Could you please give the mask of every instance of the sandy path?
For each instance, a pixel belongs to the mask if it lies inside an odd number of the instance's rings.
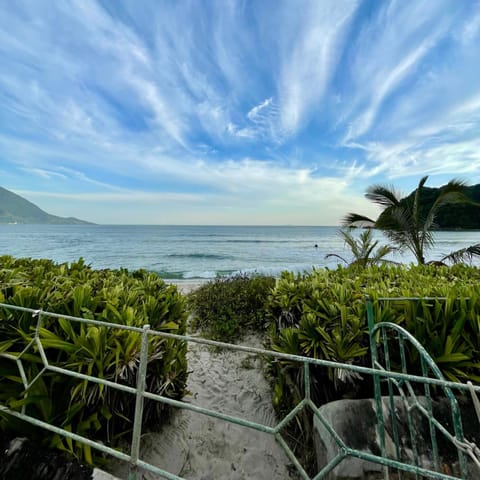
[[[289,479],[289,460],[271,435],[177,408],[168,423],[157,433],[148,433],[143,437],[141,458],[164,469],[187,479],[206,480],[227,479],[231,480],[250,479],[260,480]],[[240,352],[224,351],[216,352],[198,344],[190,344],[188,357],[190,373],[187,386],[191,394],[185,397],[186,402],[271,426],[276,423],[271,401],[270,389],[262,373],[262,360],[254,356]],[[249,338],[243,344],[261,346],[257,339]],[[122,478],[127,478],[126,471],[120,468],[116,474]],[[156,477],[147,473],[144,478],[150,480]]]

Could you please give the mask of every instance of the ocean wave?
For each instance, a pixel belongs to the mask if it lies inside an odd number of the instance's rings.
[[[270,267],[250,268],[235,271],[231,273],[232,276],[239,275],[264,275],[268,276],[279,277],[282,273],[286,271],[297,273],[311,272],[315,268],[322,267],[319,265],[311,265],[303,264],[301,265],[290,265]]]
[[[223,277],[232,275],[232,271],[203,270],[193,271],[174,271],[176,272],[161,270],[155,270],[153,271],[163,279],[168,280],[178,280],[213,279],[219,277]]]
[[[189,253],[185,254],[171,254],[167,255],[167,257],[172,258],[186,258],[203,259],[224,260],[228,260],[233,258],[232,256],[226,255],[213,254],[203,253]]]
[[[194,271],[184,272],[183,278],[186,279],[212,279],[216,278],[222,275],[218,272],[214,270],[209,270],[211,271]]]
[[[226,243],[256,244],[265,243],[271,244],[275,244],[282,243],[280,244],[291,243],[295,241],[293,240],[270,240],[242,239],[230,239],[228,240],[219,240],[219,242]]]
[[[184,279],[184,272],[180,271],[174,272],[170,271],[158,270],[152,269],[153,272],[163,279],[174,280],[179,280]]]
[[[174,272],[168,271],[155,271],[161,278],[171,280],[177,280],[214,279],[219,277],[224,278],[233,277],[239,275],[245,275],[249,276],[260,275],[279,277],[283,271],[288,271],[298,273],[308,272],[315,268],[323,267],[319,265],[309,265],[305,264],[300,265],[295,265],[273,266],[269,267],[265,266],[256,268],[251,268],[232,270],[200,270],[178,271]]]

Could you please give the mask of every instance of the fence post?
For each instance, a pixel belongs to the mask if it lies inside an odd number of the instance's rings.
[[[146,384],[146,379],[148,355],[148,334],[151,326],[147,324],[143,326],[141,343],[140,362],[137,377],[137,386],[134,423],[132,436],[131,453],[131,460],[129,476],[129,480],[137,480],[137,463],[139,458],[140,446],[140,441],[142,429],[143,408],[144,400],[144,395]]]
[[[383,411],[381,388],[379,375],[373,372],[374,392],[376,406],[377,430],[379,437],[381,453],[382,457],[386,457],[385,429]],[[374,329],[375,323],[372,303],[369,295],[366,295],[366,311],[369,331],[370,347],[372,362],[372,369],[378,369],[378,358],[377,347],[375,339]],[[388,480],[389,476],[388,468],[385,466],[384,473],[384,478]]]

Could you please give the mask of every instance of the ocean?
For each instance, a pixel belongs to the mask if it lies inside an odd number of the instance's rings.
[[[349,258],[349,253],[338,233],[338,227],[312,226],[149,226],[97,225],[40,225],[4,224],[0,227],[0,255],[8,254],[17,257],[46,258],[59,262],[73,262],[81,257],[95,269],[108,268],[146,269],[155,272],[163,278],[171,280],[199,280],[240,273],[257,273],[277,276],[284,270],[300,272],[322,267],[335,268],[340,261],[336,259],[325,259],[325,255],[333,253]],[[480,231],[458,232],[435,232],[436,247],[427,254],[427,260],[439,259],[443,254],[480,242]],[[407,252],[392,259],[408,264],[413,261],[412,255]],[[375,237],[386,243],[380,232],[374,232]]]

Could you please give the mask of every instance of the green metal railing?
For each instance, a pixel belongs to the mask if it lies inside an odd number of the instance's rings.
[[[467,478],[467,454],[479,469],[478,473],[480,476],[480,451],[476,445],[467,441],[464,437],[460,407],[451,388],[458,388],[457,384],[453,386],[446,382],[440,370],[424,347],[407,331],[399,325],[388,322],[375,323],[372,301],[367,296],[366,305],[368,325],[370,334],[370,345],[373,368],[385,371],[392,371],[392,361],[390,353],[391,343],[395,343],[400,357],[400,372],[407,373],[407,344],[414,348],[419,355],[422,374],[423,378],[435,378],[442,381],[441,389],[450,406],[453,428],[450,432],[434,415],[434,406],[430,383],[423,382],[423,394],[421,398],[409,379],[383,378],[387,386],[388,397],[387,402],[391,413],[396,411],[395,394],[399,396],[404,407],[412,455],[412,466],[403,470],[418,475],[417,467],[422,466],[417,439],[419,435],[418,428],[418,421],[414,421],[414,413],[428,422],[430,449],[433,458],[430,462],[431,478],[440,478],[441,467],[437,434],[441,435],[456,449],[458,457],[458,471],[461,479]],[[382,380],[379,375],[374,375],[374,390],[377,420],[377,427],[382,456],[388,458],[385,439],[387,432],[384,414],[381,386]],[[390,427],[395,447],[393,458],[401,462],[399,430],[399,420],[396,414],[390,413]],[[444,298],[418,298],[379,298],[377,302],[416,302],[424,300],[444,301]],[[474,405],[479,404],[471,382],[469,386]],[[427,440],[423,434],[420,438],[424,446]],[[379,353],[379,349],[383,350],[382,362]],[[480,419],[479,411],[475,405],[479,423]],[[386,469],[385,478],[389,478],[389,473]],[[397,478],[403,479],[400,471]]]
[[[37,321],[34,338],[18,356],[2,352],[0,356],[16,363],[25,388],[25,395],[37,379],[46,372],[53,372],[97,383],[135,395],[136,399],[131,446],[129,455],[112,448],[27,415],[24,407],[19,411],[13,410],[4,405],[0,405],[0,410],[24,421],[82,443],[120,460],[128,462],[131,466],[129,480],[136,480],[138,468],[170,480],[184,480],[183,478],[142,460],[140,456],[140,440],[142,433],[143,402],[146,398],[191,411],[272,435],[282,447],[303,480],[322,480],[340,463],[349,456],[385,466],[384,477],[388,479],[388,468],[413,473],[417,476],[443,480],[456,480],[465,478],[463,469],[461,477],[450,475],[431,468],[405,461],[401,458],[400,451],[394,458],[388,455],[385,446],[385,424],[382,411],[381,382],[388,383],[389,398],[393,398],[393,386],[397,388],[402,396],[416,398],[412,384],[424,385],[426,394],[433,385],[442,388],[445,392],[452,390],[471,392],[474,397],[480,392],[480,387],[449,382],[439,375],[433,377],[412,375],[404,372],[389,371],[390,365],[380,365],[377,347],[374,338],[380,330],[389,329],[392,325],[374,324],[372,305],[367,299],[367,317],[371,323],[372,355],[372,368],[280,353],[268,350],[218,342],[190,336],[185,336],[151,330],[148,325],[140,328],[63,315],[4,304],[0,304],[0,308],[29,312]],[[145,383],[147,368],[148,336],[159,336],[209,346],[268,357],[281,361],[297,362],[303,366],[304,388],[303,399],[282,419],[274,427],[162,396],[145,390]],[[142,346],[136,388],[75,372],[50,364],[41,341],[40,328],[45,317],[89,324],[104,328],[130,330],[142,334]],[[310,370],[312,366],[340,369],[365,375],[373,375],[374,381],[381,454],[377,455],[367,451],[350,448],[323,416],[321,411],[311,398],[310,383]],[[282,430],[304,409],[309,409],[318,420],[333,437],[338,447],[338,454],[324,465],[318,473],[312,477],[308,474],[282,436]],[[475,446],[466,442],[460,429],[459,411],[454,406],[456,430],[452,433],[438,423],[431,413],[429,405],[425,408],[418,398],[414,407],[425,414],[432,426],[432,431],[438,429],[451,440],[452,444],[459,452],[459,462],[462,470],[465,466],[464,453],[468,454],[476,462],[479,456]],[[39,374],[31,380],[27,379],[23,365],[24,354],[31,350],[39,353],[43,366]],[[396,330],[399,335],[419,347],[406,331]],[[425,357],[425,365],[435,372],[434,365]],[[382,348],[389,344],[386,336]],[[450,401],[455,405],[454,396]]]

